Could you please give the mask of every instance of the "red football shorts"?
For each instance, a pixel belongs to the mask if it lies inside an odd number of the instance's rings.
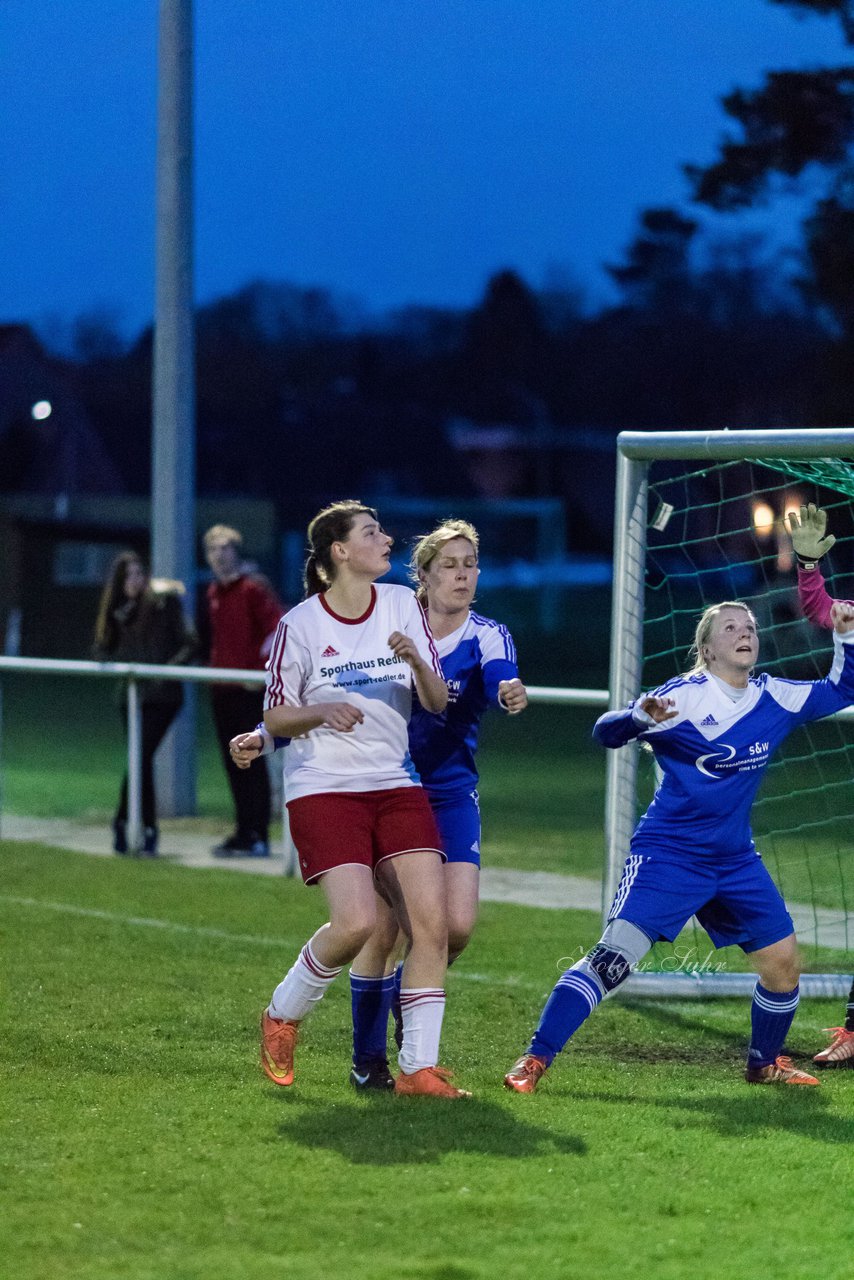
[[[313,883],[327,871],[343,865],[363,865],[374,869],[385,859],[424,849],[437,852],[444,859],[440,838],[427,795],[420,786],[362,792],[317,793],[287,803],[291,835],[298,853],[301,873],[305,884]]]

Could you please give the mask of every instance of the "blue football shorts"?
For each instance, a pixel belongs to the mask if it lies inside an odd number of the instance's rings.
[[[428,795],[440,835],[447,862],[468,862],[480,867],[480,850],[481,828],[478,793],[474,789],[444,797],[431,794],[427,787]]]
[[[716,948],[737,944],[747,954],[784,939],[794,932],[794,924],[780,893],[758,854],[753,849],[718,863],[682,857],[670,852],[633,847],[624,868],[609,914],[609,919],[624,919],[640,928],[653,941],[674,940],[688,921],[695,915]]]

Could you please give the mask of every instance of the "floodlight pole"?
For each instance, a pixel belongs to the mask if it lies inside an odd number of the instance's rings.
[[[193,55],[192,0],[160,0],[156,215],[156,285],[153,366],[151,552],[153,574],[180,580],[187,588],[185,607],[192,617],[195,594],[195,396],[193,288]],[[185,814],[195,811],[195,686],[186,685],[184,709],[160,751],[158,762],[158,800],[162,814]]]

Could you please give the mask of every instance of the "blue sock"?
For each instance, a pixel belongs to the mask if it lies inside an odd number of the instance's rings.
[[[789,992],[781,993],[767,991],[757,980],[754,991],[751,1012],[752,1032],[747,1064],[752,1068],[759,1068],[773,1063],[782,1050],[797,1008],[799,997],[799,985]]]
[[[571,969],[564,973],[554,988],[542,1012],[539,1024],[527,1052],[546,1059],[549,1064],[602,1000],[602,993],[596,982],[581,970]]]
[[[398,1048],[402,1048],[402,1015],[400,997],[402,982],[403,962],[399,962],[392,975],[394,986],[390,1011],[395,1025],[395,1038]]]
[[[358,1066],[375,1059],[387,1060],[387,1031],[389,1015],[394,989],[394,975],[377,978],[364,977],[350,973],[350,978],[353,1031],[353,1063]]]

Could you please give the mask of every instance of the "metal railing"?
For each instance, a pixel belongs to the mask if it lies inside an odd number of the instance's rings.
[[[140,682],[158,679],[203,684],[249,684],[264,686],[266,677],[264,671],[200,667],[0,656],[0,674],[10,671],[48,675],[70,675],[106,679],[127,679],[127,751],[128,807],[127,839],[129,852],[138,853],[142,846],[141,721]],[[608,691],[577,688],[527,687],[530,703],[608,708]],[[296,857],[290,837],[283,796],[283,850],[285,875],[296,874]],[[0,759],[2,759],[2,684],[0,684]]]
[[[141,680],[165,679],[201,684],[253,684],[262,687],[267,680],[263,671],[204,667],[123,663],[0,656],[0,673],[11,671],[56,675],[70,675],[127,680],[127,701],[128,847],[130,852],[138,853],[142,844],[141,785],[141,708],[138,685]],[[608,710],[609,691],[572,687],[527,686],[530,704],[583,706]],[[296,873],[296,856],[290,837],[283,795],[282,813],[284,870],[287,876]],[[854,721],[854,706],[836,713],[833,718]],[[2,759],[2,683],[0,683],[0,759]]]

